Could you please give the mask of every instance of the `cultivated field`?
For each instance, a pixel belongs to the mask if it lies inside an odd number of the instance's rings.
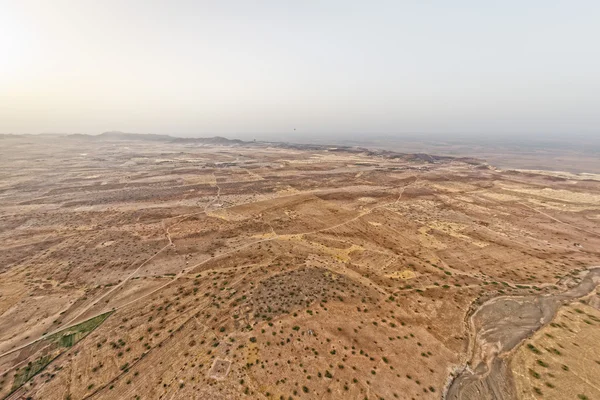
[[[440,399],[447,392],[449,398],[486,398],[495,389],[505,398],[597,398],[599,357],[598,337],[600,297],[596,289],[599,277],[585,274],[589,268],[600,265],[600,181],[553,174],[497,170],[480,161],[317,146],[296,146],[216,140],[206,142],[106,135],[102,138],[2,136],[0,144],[0,399]],[[516,311],[534,315],[537,306],[549,320],[514,328]],[[517,335],[495,341],[494,330],[503,329],[503,319]],[[515,301],[514,313],[494,306]],[[543,298],[558,299],[546,308]]]

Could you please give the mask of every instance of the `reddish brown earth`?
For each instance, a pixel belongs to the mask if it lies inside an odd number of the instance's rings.
[[[503,296],[542,296],[560,293],[577,284],[588,267],[600,264],[600,182],[589,177],[500,171],[476,161],[320,147],[140,140],[3,136],[0,149],[0,397],[44,399],[178,399],[297,398],[440,399],[451,379],[470,359],[475,336],[468,318],[486,301]],[[586,298],[591,309],[600,304],[594,291]],[[528,384],[518,381],[519,390],[528,391]]]

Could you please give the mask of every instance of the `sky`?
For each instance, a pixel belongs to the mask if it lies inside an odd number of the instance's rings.
[[[412,1],[259,1],[174,1],[0,0],[0,133],[99,133],[110,130],[190,136],[220,135],[243,138],[267,136],[320,135],[363,137],[376,134],[469,135],[600,135],[600,0]]]

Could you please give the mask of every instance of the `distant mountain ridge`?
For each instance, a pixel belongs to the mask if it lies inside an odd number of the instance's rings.
[[[119,131],[108,131],[97,135],[79,134],[75,134],[67,135],[67,137],[72,138],[84,139],[93,140],[134,140],[157,141],[170,141],[174,139],[174,137],[167,135],[135,133],[127,133]]]
[[[238,139],[230,139],[219,136],[204,138],[184,138],[161,134],[147,134],[127,133],[119,131],[109,131],[98,135],[80,134],[70,134],[61,136],[70,139],[91,142],[132,141],[144,141],[187,144],[233,146],[270,147],[298,150],[340,152],[363,154],[391,159],[400,159],[417,162],[432,163],[454,160],[476,165],[486,165],[483,160],[470,157],[461,157],[439,156],[422,153],[403,153],[387,150],[370,149],[358,146],[315,144],[303,144],[283,142],[259,141],[245,141]],[[5,135],[9,137],[22,135]]]
[[[228,138],[218,136],[206,138],[184,138],[161,134],[129,133],[118,131],[108,131],[98,135],[80,134],[75,134],[65,135],[69,138],[94,141],[114,140],[133,141],[153,141],[164,142],[187,143],[218,144],[222,144],[226,145],[251,143],[253,142],[247,142],[237,139],[226,139]]]

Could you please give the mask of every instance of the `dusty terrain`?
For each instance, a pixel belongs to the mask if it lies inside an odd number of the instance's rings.
[[[512,361],[517,391],[520,398],[527,399],[545,398],[550,399],[563,399],[567,393],[569,398],[592,399],[600,398],[600,385],[598,381],[600,374],[600,355],[598,351],[589,351],[600,344],[600,312],[597,307],[597,295],[592,297],[595,301],[595,307],[590,305],[588,299],[583,299],[562,308],[552,322],[538,332],[519,349]]]
[[[582,298],[591,294],[600,282],[600,267],[581,272],[580,276],[569,277],[565,280],[573,278],[578,282],[574,286],[561,282],[560,286],[573,286],[563,292],[543,295],[499,296],[486,302],[473,313],[470,319],[474,340],[472,341],[471,356],[468,366],[452,383],[447,393],[448,399],[481,399],[482,393],[489,394],[491,398],[499,399],[522,398],[535,398],[543,394],[539,387],[529,391],[522,389],[517,391],[512,381],[513,374],[508,372],[511,351],[534,333],[549,324],[555,316],[559,307],[575,299],[579,299],[586,304]],[[512,360],[512,366],[518,377],[523,377],[523,367],[532,361],[524,358],[522,345],[518,356]],[[539,357],[543,352],[528,342],[527,348]],[[565,396],[569,392],[565,389],[552,391],[554,395]],[[554,348],[542,347],[548,352],[554,355],[563,355]],[[596,350],[594,345],[590,346],[593,341],[589,341],[587,346],[583,347],[582,351]],[[536,362],[540,365],[549,368],[547,364],[538,358]],[[539,375],[529,368],[531,375],[539,379]],[[591,383],[591,389],[597,388],[589,379],[586,383]],[[555,388],[554,384],[547,382],[548,388]],[[594,315],[586,314],[592,319],[598,318]],[[587,324],[594,325],[591,321],[587,320]],[[598,297],[591,297],[596,301]],[[553,321],[552,326],[557,325]],[[567,325],[563,325],[570,331]]]
[[[600,300],[591,268],[600,265],[600,181],[587,177],[497,170],[480,161],[319,146],[298,146],[216,140],[201,141],[112,135],[94,139],[78,135],[69,137],[2,136],[0,144],[0,398],[19,399],[314,399],[389,399],[490,398],[496,389],[504,398],[597,398],[599,384],[589,374],[600,354],[597,337]],[[559,370],[557,358],[564,357],[570,371]]]

